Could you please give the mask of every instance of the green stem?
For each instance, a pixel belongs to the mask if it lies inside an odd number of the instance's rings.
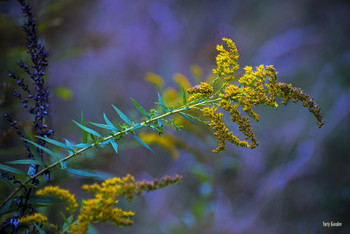
[[[27,179],[23,184],[24,185],[28,184],[39,176],[43,174],[61,163],[61,161],[66,161],[86,151],[95,146],[97,146],[102,143],[113,138],[115,138],[124,134],[132,131],[134,127],[130,127],[123,130],[105,138],[100,142],[91,144],[90,146],[81,149],[56,162],[46,167],[32,176]],[[163,114],[153,118],[149,119],[148,120],[141,123],[141,126],[144,126],[159,119],[162,119],[173,114],[179,113],[183,111],[184,111],[185,106],[189,108],[187,110],[212,103],[214,103],[221,100],[223,98],[218,98],[214,99],[210,99],[203,102],[199,102],[186,105],[182,106]],[[23,186],[19,186],[21,187],[16,188],[3,202],[0,206],[0,209],[15,195],[23,188]]]

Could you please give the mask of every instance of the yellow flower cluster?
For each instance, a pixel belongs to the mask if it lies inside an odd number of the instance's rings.
[[[46,186],[45,188],[41,189],[36,192],[36,195],[41,196],[50,195],[55,196],[67,202],[68,206],[66,209],[68,212],[72,213],[77,209],[78,205],[75,198],[74,194],[71,194],[68,190],[62,189],[57,186]]]
[[[218,143],[219,143],[218,147],[214,150],[212,151],[218,153],[226,149],[226,140],[238,146],[243,147],[248,147],[249,145],[246,141],[242,141],[240,140],[230,132],[229,131],[225,124],[222,120],[223,115],[222,113],[218,113],[216,112],[218,108],[214,106],[210,108],[206,107],[202,109],[204,116],[208,116],[212,119],[210,124],[209,125],[214,131],[214,135],[216,138]]]
[[[189,102],[206,98],[210,97],[213,93],[213,87],[209,84],[205,82],[201,82],[201,84],[188,89],[187,92],[191,95],[188,100]]]
[[[224,77],[226,81],[232,81],[234,78],[233,73],[239,69],[239,65],[237,63],[239,56],[237,49],[235,45],[232,41],[232,40],[227,38],[223,38],[223,40],[227,45],[229,49],[229,51],[228,51],[224,49],[223,45],[217,45],[216,49],[220,52],[219,53],[216,58],[217,68],[213,70],[213,74],[215,74],[219,76],[220,77]]]
[[[39,213],[35,213],[21,218],[19,220],[20,224],[22,224],[24,225],[36,223],[37,224],[48,224],[48,221],[47,217]]]
[[[237,85],[231,83],[233,80],[233,74],[239,67],[237,63],[238,53],[234,43],[229,39],[223,37],[223,41],[229,46],[229,51],[225,50],[222,45],[218,45],[217,49],[219,53],[216,58],[217,64],[217,68],[213,70],[213,74],[215,74],[220,78],[224,78],[222,85],[216,93],[218,93],[219,99],[213,95],[213,87],[207,83],[202,83],[199,85],[188,89],[188,93],[192,95],[189,100],[196,100],[205,97],[216,99],[211,108],[207,106],[202,108],[203,115],[209,117],[212,121],[208,124],[214,131],[214,136],[217,138],[218,146],[213,152],[219,152],[225,149],[226,145],[226,140],[241,147],[246,147],[255,148],[259,143],[256,139],[254,134],[248,117],[243,117],[238,109],[239,105],[247,115],[256,121],[259,121],[259,115],[252,110],[253,106],[264,105],[271,108],[277,107],[276,97],[283,98],[286,105],[291,98],[295,102],[302,101],[304,107],[308,107],[309,111],[316,117],[318,125],[322,126],[324,122],[320,110],[311,97],[300,89],[284,83],[277,83],[277,73],[274,67],[261,65],[257,67],[255,72],[251,66],[246,66],[244,75],[238,79]],[[223,113],[217,112],[218,108],[222,108],[226,112],[230,113],[231,121],[239,125],[239,130],[244,136],[245,140],[250,140],[250,144],[246,141],[240,140],[229,131],[222,119]],[[216,78],[212,83],[216,82]]]
[[[109,221],[113,222],[116,226],[128,226],[134,223],[129,219],[135,215],[132,211],[127,212],[115,207],[115,205],[118,203],[117,196],[121,194],[122,188],[121,184],[127,181],[127,179],[113,178],[114,179],[109,179],[102,183],[102,186],[97,184],[89,185],[83,185],[83,190],[87,191],[85,192],[95,193],[95,198],[86,200],[83,201],[83,205],[80,212],[78,216],[78,220],[75,224],[70,227],[70,233],[86,233],[89,227],[90,223],[96,223]]]

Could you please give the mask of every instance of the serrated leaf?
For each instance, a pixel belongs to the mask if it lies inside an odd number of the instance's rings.
[[[63,169],[65,170],[73,174],[74,174],[86,177],[93,177],[97,178],[100,177],[100,176],[87,172],[82,171],[70,168],[66,167],[68,168]]]
[[[88,138],[87,132],[83,131],[82,132],[82,137],[83,143],[87,143],[88,139],[87,136]],[[81,125],[85,127],[85,124],[83,112],[81,112]]]
[[[187,99],[185,90],[182,86],[181,88],[182,94],[183,104],[185,105],[187,103]]]
[[[142,145],[148,149],[153,152],[151,148],[138,137],[134,134],[132,132],[133,137]]]
[[[118,146],[117,142],[113,139],[112,138],[110,142],[116,153],[118,154]]]
[[[151,117],[143,107],[138,104],[135,100],[131,98],[131,99],[133,102],[135,106],[140,113],[149,119],[151,118]]]
[[[104,113],[104,119],[106,123],[109,127],[117,129],[114,131],[113,132],[115,135],[117,131],[119,131],[112,123],[107,117]]]
[[[25,175],[26,176],[27,174],[21,170],[20,170],[16,168],[11,167],[6,165],[0,164],[0,169],[6,171],[21,175]]]
[[[79,126],[85,133],[89,133],[98,137],[102,137],[100,134],[93,130],[89,128],[84,126],[73,120],[73,122]],[[86,140],[86,142],[83,140],[84,143],[88,142]]]
[[[6,162],[4,163],[11,164],[31,164],[42,165],[44,164],[40,161],[28,159],[25,159],[21,160],[17,160]]]
[[[181,116],[189,121],[194,124],[197,125],[192,119],[183,113],[179,113]]]
[[[40,226],[35,223],[34,224],[34,225],[39,232],[41,234],[46,234],[46,233]]]
[[[167,108],[164,103],[162,99],[160,94],[158,92],[158,97],[159,103],[155,103],[158,104],[162,107],[161,108],[163,113],[166,113]]]
[[[60,142],[52,139],[39,136],[36,136],[36,137],[41,139],[47,142],[57,146],[61,148],[63,148],[69,150],[73,150],[73,148],[71,148],[67,145]]]
[[[122,113],[118,108],[113,105],[112,105],[115,110],[118,114],[121,119],[127,123],[127,124],[132,125],[132,123],[125,114]]]
[[[139,123],[138,123],[134,125],[132,129],[132,131],[138,129],[142,128],[142,125]]]
[[[60,158],[59,156],[55,154],[50,150],[49,149],[38,144],[34,142],[27,139],[22,139],[39,148],[48,154],[52,156],[56,159],[59,160]]]
[[[92,124],[96,126],[104,129],[113,131],[117,131],[117,130],[114,126],[112,127],[108,125],[96,123],[90,122],[90,124]]]

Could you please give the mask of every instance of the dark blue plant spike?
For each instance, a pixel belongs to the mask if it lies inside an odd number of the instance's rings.
[[[32,14],[30,5],[24,0],[17,0],[21,6],[25,21],[23,27],[26,37],[26,41],[27,53],[29,54],[33,65],[29,66],[22,61],[17,61],[17,65],[23,69],[33,84],[29,86],[28,80],[21,77],[10,71],[9,74],[9,78],[15,80],[19,88],[14,89],[13,93],[33,117],[32,130],[34,135],[52,139],[54,132],[45,123],[49,113],[49,93],[47,89],[44,77],[46,68],[48,64],[48,54],[43,45],[40,44],[37,35],[37,29],[36,20],[33,14]],[[6,221],[12,228],[12,232],[16,232],[18,225],[18,219],[22,217],[32,210],[31,205],[27,203],[30,196],[34,189],[24,187],[21,181],[16,180],[15,176],[10,176],[5,172],[1,172],[1,177],[5,177],[10,182],[17,186],[22,186],[23,190],[22,194],[18,197],[22,198],[16,204],[19,216],[10,218]],[[28,158],[35,159],[28,142],[25,140],[28,138],[24,132],[19,126],[17,121],[12,118],[9,114],[5,114],[4,117],[15,131],[23,140]],[[35,147],[36,149],[35,155],[43,160],[44,152],[40,147]],[[39,138],[35,142],[43,148],[47,142]],[[39,169],[39,165],[34,165],[32,172],[37,173]],[[50,174],[49,172],[45,174],[45,180],[50,181]],[[31,184],[39,185],[39,179],[34,179]]]

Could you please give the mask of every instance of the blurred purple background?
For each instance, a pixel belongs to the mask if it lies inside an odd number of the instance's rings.
[[[279,1],[275,0],[263,1],[154,0],[146,1],[102,0],[52,1],[34,1],[34,11],[41,25],[41,37],[50,55],[48,74],[50,91],[62,86],[73,92],[73,98],[65,100],[52,94],[51,103],[53,113],[50,120],[58,140],[66,138],[78,141],[80,134],[71,120],[79,120],[82,110],[87,121],[103,123],[103,113],[116,117],[111,106],[113,104],[131,116],[139,117],[129,97],[136,100],[147,109],[152,108],[157,98],[157,90],[144,79],[146,72],[153,72],[164,78],[166,87],[177,87],[172,78],[175,73],[185,74],[193,85],[195,81],[190,72],[190,67],[195,64],[201,67],[206,77],[215,65],[216,44],[221,43],[221,37],[229,37],[236,43],[240,56],[239,63],[242,68],[247,65],[273,64],[279,73],[279,80],[300,87],[312,96],[321,107],[327,124],[319,130],[312,115],[300,104],[280,105],[278,109],[256,108],[261,120],[253,125],[260,145],[253,150],[229,146],[227,150],[219,155],[210,152],[217,144],[212,136],[205,145],[185,131],[175,134],[200,149],[207,161],[201,163],[190,153],[182,151],[178,160],[174,161],[164,149],[154,146],[155,155],[142,148],[135,148],[133,144],[127,145],[117,157],[111,152],[83,156],[91,159],[85,166],[92,169],[96,167],[115,176],[123,176],[128,172],[140,180],[178,174],[185,176],[182,185],[170,187],[135,198],[131,204],[121,199],[123,209],[135,211],[134,226],[118,230],[119,233],[350,233],[350,161],[349,156],[350,66],[350,5],[348,1],[319,1],[313,0]],[[24,37],[20,32],[21,14],[16,1],[0,2],[1,16],[1,82],[7,81],[7,71],[18,58],[17,48],[24,45]],[[70,178],[62,181],[63,187],[73,188],[92,181]],[[94,227],[102,233],[115,233],[115,226],[98,224]],[[322,222],[342,222],[341,228],[324,228]],[[4,113],[11,108],[2,103]],[[7,128],[6,123],[1,123],[2,128]],[[80,197],[84,194],[75,189]]]

